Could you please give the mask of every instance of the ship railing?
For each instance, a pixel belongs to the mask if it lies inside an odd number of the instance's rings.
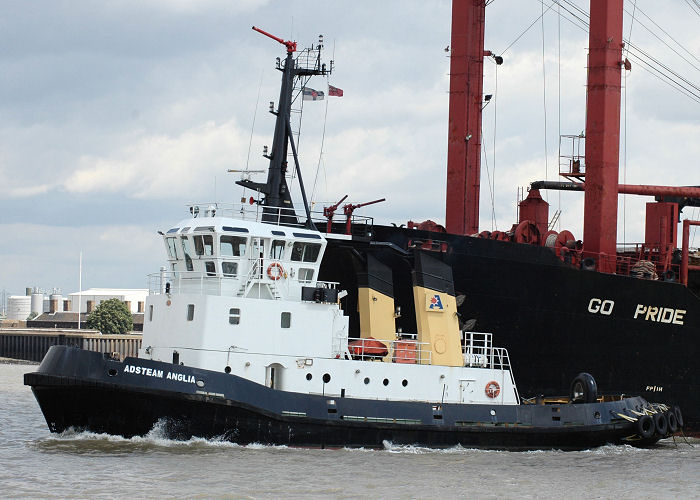
[[[339,286],[339,282],[324,281],[318,280],[298,280],[299,283],[304,286],[313,286],[316,288],[320,288],[335,289]]]
[[[348,347],[353,360],[357,360],[370,361],[383,360],[387,362],[406,364],[431,364],[432,358],[432,351],[428,342],[419,342],[413,339],[379,340],[385,347],[385,351],[377,347],[377,339],[369,338],[363,338],[359,339],[346,339],[353,343]]]
[[[485,368],[510,371],[510,363],[508,353],[506,349],[492,346],[492,334],[481,332],[464,332],[463,356],[466,367]]]
[[[205,272],[183,271],[167,272],[162,271],[158,273],[152,273],[147,276],[148,280],[149,295],[158,295],[167,293],[177,295],[186,293],[190,294],[211,295],[236,295],[237,288],[240,282],[237,276],[213,276],[209,275]]]
[[[210,202],[212,203],[196,203],[187,205],[190,213],[195,217],[226,217],[243,220],[295,227],[305,227],[306,216],[304,208],[293,206],[289,208],[266,207],[257,203],[249,204],[242,204]],[[350,220],[351,234],[357,236],[366,236],[371,233],[373,225],[373,218],[367,216],[352,214]],[[310,211],[312,220],[320,231],[326,232],[328,220],[324,215],[322,210],[315,210]],[[347,216],[338,216],[331,226],[331,233],[347,234]],[[317,206],[323,205],[322,201],[318,202]]]
[[[680,263],[675,263],[673,259],[674,247],[649,246],[643,243],[628,243],[618,246],[616,255],[586,252],[580,264],[582,269],[603,269],[614,270],[614,274],[636,277],[642,279],[677,282],[680,275]]]

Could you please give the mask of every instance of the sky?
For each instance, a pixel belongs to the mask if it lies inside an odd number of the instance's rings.
[[[238,202],[244,193],[229,169],[266,169],[262,146],[270,145],[275,118],[267,112],[269,102],[278,100],[280,74],[274,67],[276,57],[284,57],[283,46],[250,30],[254,25],[307,47],[324,35],[324,60],[335,60],[331,76],[310,81],[309,86],[324,91],[328,83],[344,90],[344,97],[304,103],[299,152],[305,183],[317,211],[347,194],[354,204],[385,197],[387,201],[358,211],[380,223],[432,220],[444,224],[447,135],[451,1],[444,0],[332,2],[243,0],[123,0],[119,2],[3,0],[0,16],[0,226],[0,291],[23,295],[25,287],[59,288],[66,294],[78,290],[79,255],[82,251],[82,288],[144,288],[147,276],[165,263],[165,250],[158,233],[187,216],[188,202]],[[550,0],[494,0],[487,6],[486,48],[505,57],[502,67],[486,60],[484,92],[495,96],[484,110],[480,229],[507,231],[516,220],[517,190],[535,180],[558,180],[559,134],[578,134],[585,129],[586,33],[550,8]],[[620,182],[631,184],[700,185],[700,104],[676,91],[635,61],[624,79]],[[694,84],[700,87],[700,13],[683,0],[626,2],[625,38]],[[551,215],[560,209],[559,227],[582,239],[583,194],[547,192]],[[619,242],[643,242],[645,197],[621,196],[618,229]],[[690,208],[682,217],[700,218],[700,210]],[[589,2],[574,0],[585,12]]]

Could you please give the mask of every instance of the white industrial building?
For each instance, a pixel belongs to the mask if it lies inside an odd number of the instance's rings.
[[[45,313],[76,312],[89,313],[104,300],[115,298],[125,303],[132,314],[143,313],[145,301],[148,294],[148,289],[120,289],[94,288],[70,294],[65,298],[57,288],[47,293],[37,288],[26,288],[26,295],[9,296],[7,303],[7,319],[14,320],[25,320],[31,315],[37,316]]]
[[[65,311],[78,312],[77,306],[79,303],[79,310],[83,313],[89,313],[103,301],[114,298],[116,298],[125,303],[132,313],[143,313],[145,301],[148,294],[148,289],[122,289],[92,288],[84,291],[69,294],[68,299],[63,306]]]

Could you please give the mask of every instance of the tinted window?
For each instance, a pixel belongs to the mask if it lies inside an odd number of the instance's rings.
[[[291,326],[291,312],[282,312],[281,315],[281,327],[284,328],[290,328]]]
[[[274,240],[271,245],[270,256],[271,259],[282,260],[284,256],[285,245],[285,241],[281,240]]]
[[[189,243],[188,238],[183,236],[181,239],[182,247],[186,264],[187,271],[193,271],[193,266],[191,256],[190,244]]]
[[[291,261],[314,262],[317,260],[320,250],[321,246],[320,244],[312,243],[307,243],[295,242],[292,249],[292,254]]]
[[[304,268],[300,268],[298,271],[298,277],[299,281],[313,281],[314,271],[313,269]]]
[[[179,259],[178,255],[176,241],[174,237],[170,237],[172,238],[166,238],[166,241],[168,250],[168,254],[171,259]]]
[[[236,276],[237,274],[237,263],[233,262],[228,262],[224,261],[223,263],[222,261],[222,272],[224,276]]]
[[[205,261],[205,266],[207,274],[207,276],[215,276],[216,274],[216,270],[215,263],[211,261],[207,261],[206,263]]]
[[[193,321],[194,315],[194,304],[188,304],[187,311],[187,321]]]
[[[238,257],[245,255],[245,251],[247,239],[245,237],[222,235],[220,239],[220,252],[222,256]]]
[[[197,255],[202,256],[202,255],[209,256],[213,255],[213,235],[194,235],[194,241],[195,251]]]
[[[240,309],[236,308],[231,308],[229,312],[229,323],[233,325],[238,325],[240,322]]]

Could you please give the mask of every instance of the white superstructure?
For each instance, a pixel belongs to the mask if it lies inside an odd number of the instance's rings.
[[[305,227],[279,224],[268,214],[220,210],[211,205],[190,208],[193,217],[183,220],[163,234],[169,269],[151,275],[150,294],[146,301],[141,357],[229,373],[284,391],[332,395],[340,397],[415,401],[518,404],[518,397],[506,350],[492,347],[490,334],[471,334],[462,354],[465,366],[445,366],[434,362],[434,347],[391,331],[394,341],[384,341],[388,353],[383,356],[358,355],[348,340],[348,318],[342,313],[342,297],[348,292],[336,290],[336,284],[317,280],[326,245],[325,234]]]

